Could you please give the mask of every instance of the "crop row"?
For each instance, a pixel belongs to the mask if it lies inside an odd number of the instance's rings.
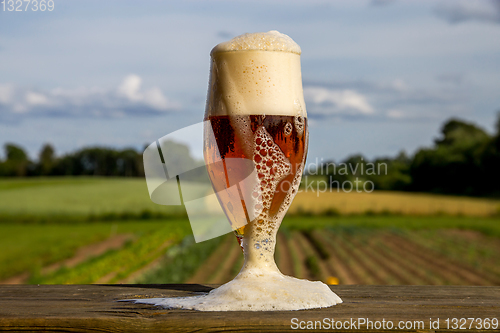
[[[322,281],[331,284],[452,285],[500,285],[500,270],[497,264],[500,260],[500,248],[497,237],[488,237],[476,232],[453,230],[421,230],[381,229],[350,227],[337,227],[306,230],[284,230],[278,234],[275,258],[278,266],[284,274],[306,279]],[[53,272],[32,274],[29,283],[115,283],[119,282],[148,283],[195,283],[220,284],[235,278],[243,263],[242,252],[232,234],[196,245],[190,236],[186,236],[186,230],[179,225],[166,223],[162,227],[145,232],[119,249],[112,250],[70,268],[62,267]]]
[[[382,230],[336,229],[315,229],[310,231],[293,231],[287,236],[279,233],[276,251],[276,260],[279,268],[285,274],[307,279],[320,280],[330,284],[376,284],[405,285],[500,285],[500,273],[497,266],[499,253],[497,248],[493,248],[486,260],[479,255],[473,260],[458,260],[456,256],[444,254],[435,243],[442,242],[442,238],[425,238],[426,233]],[[228,236],[217,250],[213,253],[188,282],[205,283],[224,283],[233,278],[241,267],[243,256],[233,236]],[[467,248],[467,242],[463,240],[460,246]],[[475,261],[483,263],[474,265]]]

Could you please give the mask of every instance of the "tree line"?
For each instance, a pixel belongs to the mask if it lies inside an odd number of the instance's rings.
[[[141,153],[132,148],[119,150],[111,148],[99,147],[94,147],[84,148],[79,150],[59,157],[55,155],[55,150],[51,144],[45,144],[40,151],[38,155],[38,160],[32,161],[22,147],[12,143],[8,143],[4,145],[4,151],[5,159],[0,162],[0,176],[9,177],[44,176],[108,176],[137,177],[144,176],[144,172]]]
[[[361,155],[353,155],[337,164],[333,161],[328,161],[321,164],[313,171],[309,167],[305,173],[324,176],[332,188],[346,181],[371,181],[378,190],[414,191],[479,196],[500,196],[500,114],[499,112],[494,134],[490,134],[473,123],[453,118],[445,122],[441,129],[439,138],[435,140],[433,146],[419,149],[412,157],[403,152],[394,157],[376,158],[370,161]],[[37,160],[33,161],[21,146],[8,142],[4,147],[4,160],[0,159],[0,177],[61,176],[97,176],[144,177],[142,152],[132,148],[120,149],[101,147],[88,147],[57,157],[53,145],[45,144],[40,151]],[[187,145],[168,141],[170,157],[182,164],[188,158],[192,159]]]
[[[328,161],[319,165],[318,170],[312,170],[317,175],[326,176],[331,187],[337,187],[345,181],[359,180],[373,182],[375,189],[384,190],[413,191],[475,196],[500,196],[500,111],[495,126],[495,133],[491,135],[483,129],[472,123],[452,117],[441,126],[440,137],[434,141],[433,146],[419,149],[412,157],[403,152],[392,158],[377,158],[371,161],[360,155],[353,155],[337,164],[333,161]]]
[[[126,177],[144,177],[143,152],[133,148],[117,149],[106,147],[86,147],[61,156],[56,156],[54,147],[50,144],[44,144],[39,153],[37,160],[31,160],[26,152],[21,146],[12,143],[8,143],[4,145],[5,158],[0,160],[0,177],[25,177],[48,176],[103,176]],[[186,164],[191,165],[195,162],[187,145],[170,140],[162,143],[162,148],[167,152],[170,159],[170,164],[178,167]]]

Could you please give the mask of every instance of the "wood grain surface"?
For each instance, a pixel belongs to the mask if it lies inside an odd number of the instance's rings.
[[[439,320],[439,331],[447,331],[446,318],[496,318],[500,321],[500,287],[450,286],[337,286],[331,287],[345,302],[329,308],[297,311],[255,312],[203,312],[188,310],[173,310],[127,302],[118,302],[118,300],[137,298],[190,296],[208,292],[215,286],[190,284],[178,285],[0,285],[0,331],[31,331],[86,332],[90,331],[111,332],[128,332],[149,330],[157,332],[197,332],[230,331],[265,332],[278,331],[302,331],[291,327],[301,324],[305,328],[309,322],[322,321],[357,321],[359,317],[372,321],[392,321],[395,327],[401,321],[423,321],[424,327],[399,331],[431,331],[429,320]],[[385,330],[358,325],[350,331],[359,332],[371,331],[381,332]],[[477,326],[467,321],[467,332],[478,331]],[[325,329],[322,325],[322,331],[340,330],[334,329]]]

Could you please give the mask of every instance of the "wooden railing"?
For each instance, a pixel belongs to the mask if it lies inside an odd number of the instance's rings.
[[[348,330],[356,332],[407,331],[456,331],[500,331],[500,326],[494,329],[494,322],[500,320],[500,287],[446,286],[331,286],[345,302],[329,308],[299,311],[263,312],[202,312],[187,310],[172,310],[126,302],[116,302],[121,299],[188,296],[210,291],[215,286],[193,285],[24,285],[18,286],[0,285],[0,331],[60,331],[83,332],[91,331],[110,332],[127,332],[149,330],[156,332],[178,332],[245,331],[255,332],[290,331],[304,331],[314,327],[319,331],[343,331]]]

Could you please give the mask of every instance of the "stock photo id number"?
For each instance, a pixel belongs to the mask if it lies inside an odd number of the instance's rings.
[[[43,12],[48,11],[53,11],[55,7],[55,2],[52,0],[39,0],[41,1],[35,0],[3,0],[0,2],[1,6],[1,10],[5,12],[26,12],[30,11],[35,12],[39,11]]]

